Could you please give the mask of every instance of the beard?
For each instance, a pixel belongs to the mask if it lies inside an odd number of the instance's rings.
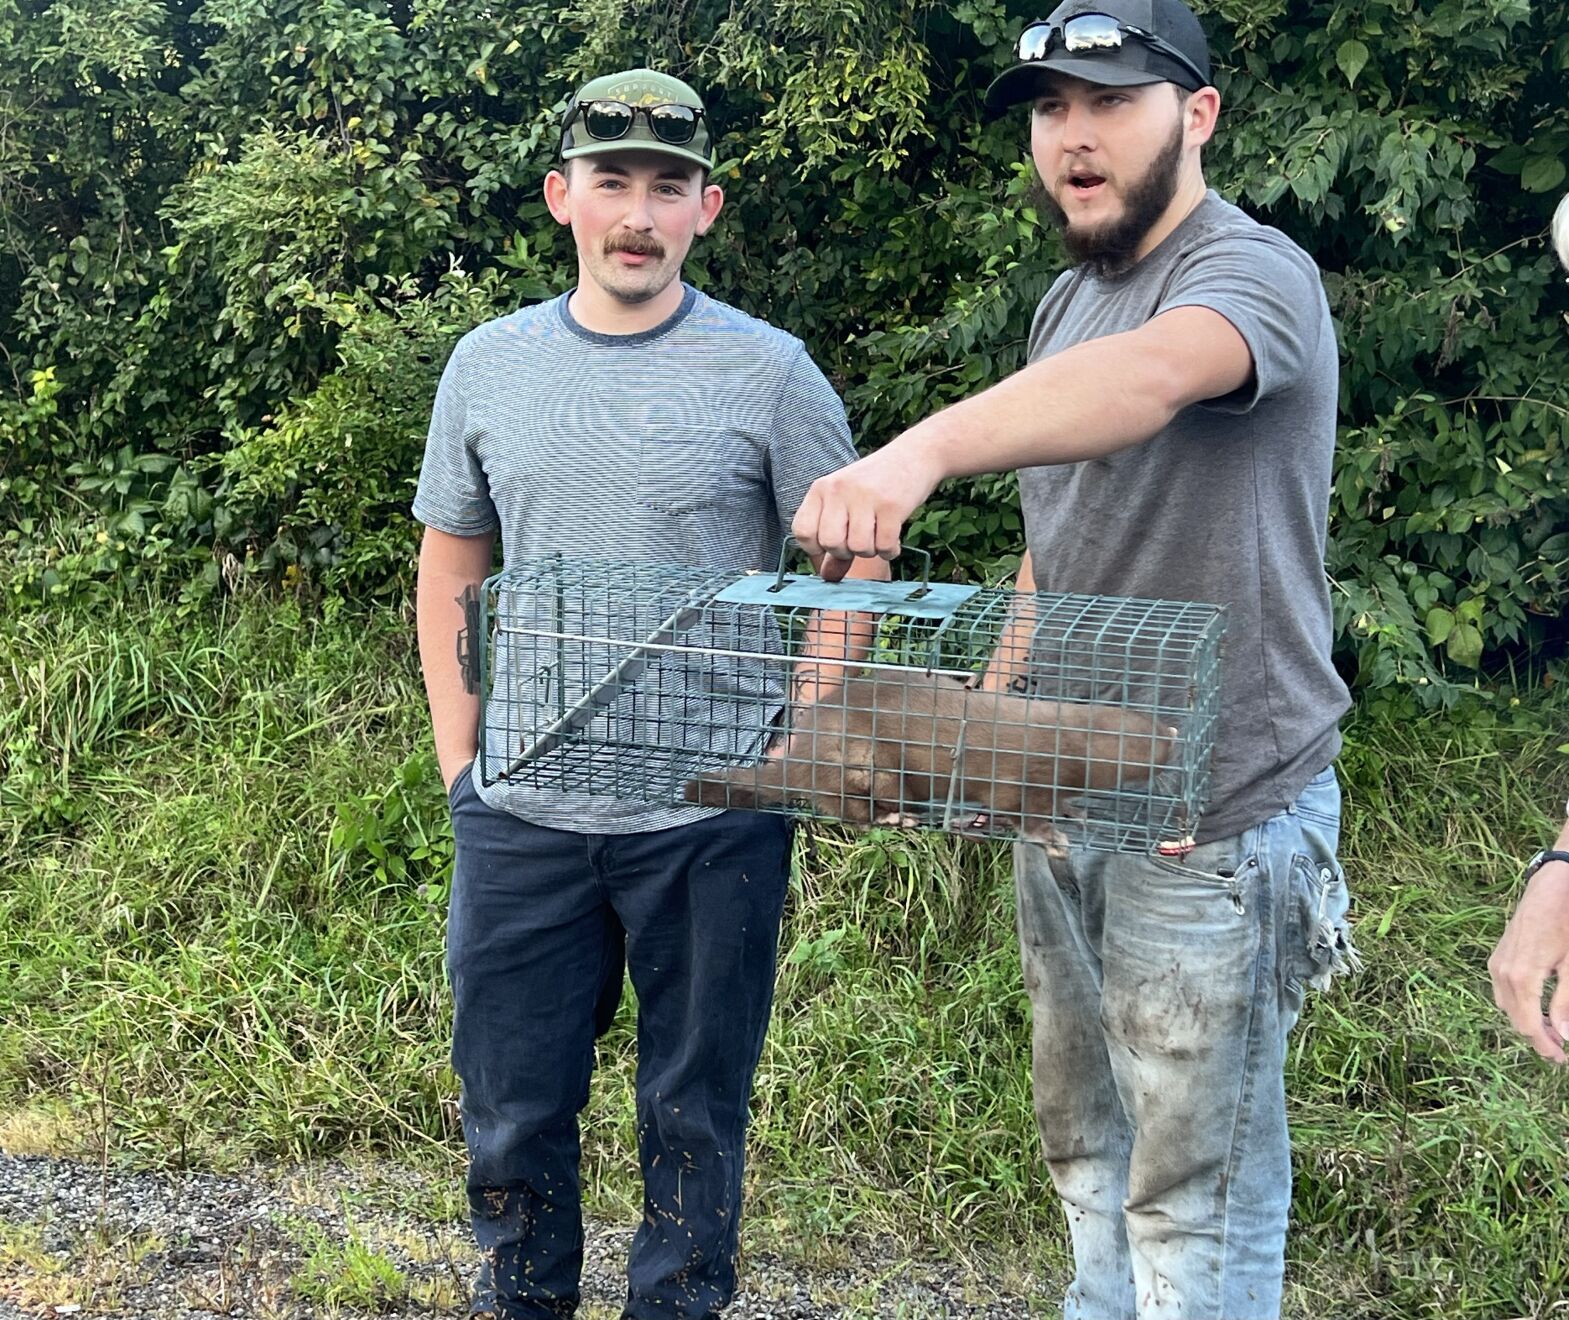
[[[1068,254],[1097,277],[1106,278],[1122,274],[1134,265],[1138,247],[1169,206],[1176,192],[1183,148],[1183,127],[1179,120],[1172,135],[1143,174],[1125,194],[1122,215],[1095,227],[1080,227],[1070,224],[1067,214],[1037,175],[1033,198],[1061,231]]]

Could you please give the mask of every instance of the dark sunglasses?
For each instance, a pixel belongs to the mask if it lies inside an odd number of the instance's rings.
[[[667,145],[682,146],[692,143],[705,112],[701,109],[677,104],[635,106],[619,101],[604,99],[575,102],[569,109],[562,123],[562,138],[574,122],[580,121],[589,137],[599,141],[616,141],[628,135],[640,113],[645,116],[654,137]]]
[[[1121,22],[1113,16],[1097,13],[1081,13],[1059,24],[1043,21],[1033,22],[1023,30],[1018,42],[1017,58],[1022,63],[1046,60],[1058,47],[1071,54],[1088,54],[1120,50],[1126,37],[1131,37],[1180,64],[1191,73],[1200,87],[1207,85],[1209,80],[1187,56],[1154,33]]]

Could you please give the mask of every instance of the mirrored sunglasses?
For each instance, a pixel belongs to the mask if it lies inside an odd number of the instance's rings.
[[[1059,48],[1070,54],[1094,54],[1120,50],[1126,38],[1132,38],[1180,64],[1192,74],[1198,87],[1206,85],[1210,81],[1187,56],[1159,36],[1102,13],[1082,13],[1071,17],[1060,24],[1040,20],[1027,26],[1020,35],[1017,50],[1018,61],[1026,63],[1044,60]]]

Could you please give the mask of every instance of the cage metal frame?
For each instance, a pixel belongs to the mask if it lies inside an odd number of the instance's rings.
[[[690,803],[692,783],[729,775],[734,783],[766,774],[771,742],[789,741],[802,709],[789,704],[789,667],[809,658],[814,667],[865,677],[921,675],[935,687],[947,679],[972,682],[992,664],[1009,627],[1028,613],[1028,639],[1023,700],[1143,711],[1175,732],[1168,758],[1148,766],[1147,784],[1131,788],[1119,774],[1114,789],[1065,795],[1072,805],[1051,812],[1054,841],[1118,852],[1190,843],[1207,798],[1218,715],[1224,608],[1207,604],[933,584],[927,571],[920,582],[825,582],[787,572],[787,544],[776,575],[550,556],[528,561],[487,578],[482,588],[478,656],[482,720],[478,757],[482,784],[621,799],[674,808]],[[1023,829],[963,795],[964,722],[961,718],[945,790],[877,822],[1000,838],[1017,837]],[[518,682],[517,664],[500,654],[528,638],[553,672],[539,701],[499,700],[502,709],[550,706],[549,722],[505,721],[496,740],[497,681]],[[869,654],[806,655],[800,650],[811,619],[823,613],[872,620]],[[687,701],[688,693],[647,683],[679,675],[696,687],[729,664],[741,691],[710,700],[709,719],[682,722],[657,708],[660,700]],[[801,799],[762,803],[759,809],[842,818],[808,793]],[[550,598],[550,627],[515,619],[519,599]],[[1130,701],[1126,694],[1142,678],[1170,686],[1157,700]],[[601,626],[568,626],[574,606],[593,623],[595,592],[604,600]],[[613,623],[616,594],[634,603],[629,627]],[[570,683],[573,653],[600,657]],[[685,734],[713,735],[696,747]],[[491,752],[511,741],[510,757]],[[706,624],[707,642],[690,640]]]

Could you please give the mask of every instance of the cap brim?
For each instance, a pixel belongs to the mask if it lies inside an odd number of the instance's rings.
[[[595,156],[623,153],[638,152],[670,156],[711,171],[714,163],[701,154],[687,147],[674,145],[655,140],[629,137],[608,141],[590,139],[581,145],[569,148],[560,154],[563,161]]]
[[[1103,86],[1136,86],[1168,81],[1162,74],[1123,66],[1103,57],[1063,56],[1016,65],[1000,74],[987,88],[983,104],[988,114],[996,115],[1013,105],[1030,100],[1039,94],[1043,73],[1054,72]]]

